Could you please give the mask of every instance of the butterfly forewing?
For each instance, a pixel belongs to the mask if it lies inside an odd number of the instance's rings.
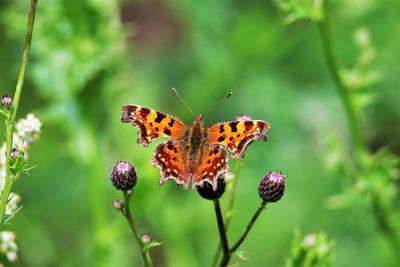
[[[125,123],[131,123],[136,126],[139,130],[139,137],[137,141],[145,146],[148,146],[150,142],[159,137],[169,137],[174,139],[178,139],[184,132],[188,127],[179,119],[163,113],[137,105],[123,105],[122,110],[121,121]]]
[[[244,153],[247,146],[248,145],[255,140],[266,140],[268,131],[270,127],[268,123],[264,121],[258,120],[248,120],[246,121],[238,121],[224,122],[216,124],[212,126],[208,129],[208,134],[210,142],[214,144],[220,144],[224,145],[228,147],[231,153],[232,158],[244,157]]]

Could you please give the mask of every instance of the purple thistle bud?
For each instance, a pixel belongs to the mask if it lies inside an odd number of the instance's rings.
[[[118,199],[119,200],[115,200],[113,203],[114,208],[117,210],[122,210],[124,207],[124,203],[123,201]]]
[[[137,181],[137,175],[133,165],[126,161],[120,161],[115,164],[111,175],[111,179],[112,183],[116,189],[122,190],[125,191],[131,190],[135,185]]]
[[[242,115],[236,117],[236,120],[243,121],[249,121],[253,119],[250,117],[250,116],[242,114]]]
[[[214,192],[213,187],[209,182],[206,181],[204,182],[202,187],[197,187],[197,190],[201,197],[206,198],[204,199],[212,200],[220,198],[224,193],[226,188],[226,184],[225,180],[222,175],[220,175],[217,180],[217,188]]]
[[[13,159],[17,159],[19,155],[19,151],[18,149],[14,147],[11,151],[10,153],[10,157]]]
[[[264,177],[261,181],[258,188],[258,192],[261,199],[268,202],[276,202],[281,199],[284,193],[285,189],[285,177],[281,172],[275,171],[277,172],[271,172]]]
[[[12,103],[12,101],[11,97],[7,96],[9,95],[4,95],[2,99],[2,103],[3,107],[7,109],[11,107]]]

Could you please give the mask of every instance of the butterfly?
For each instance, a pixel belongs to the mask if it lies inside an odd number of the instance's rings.
[[[270,126],[267,122],[260,120],[240,120],[218,123],[208,128],[204,126],[202,115],[197,115],[192,125],[188,126],[178,118],[169,115],[158,111],[137,105],[123,105],[122,110],[121,121],[124,123],[130,123],[138,128],[138,143],[146,147],[155,139],[159,137],[168,137],[169,140],[162,142],[156,147],[152,161],[153,165],[159,168],[161,177],[159,183],[162,184],[167,180],[172,179],[178,184],[182,185],[186,190],[191,180],[193,188],[204,186],[204,182],[210,183],[215,191],[217,187],[217,178],[228,171],[228,155],[227,148],[230,152],[232,158],[244,157],[244,153],[247,146],[255,140],[262,140],[266,141],[268,132]]]

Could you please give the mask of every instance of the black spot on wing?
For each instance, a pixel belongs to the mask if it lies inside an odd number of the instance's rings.
[[[155,112],[157,113],[157,118],[156,116],[155,122],[160,123],[161,123],[161,121],[167,116],[159,112]]]
[[[172,130],[166,129],[162,132],[164,132],[164,134],[169,135],[171,135],[172,132],[170,131]]]
[[[218,142],[223,142],[225,139],[225,137],[221,136],[218,138]]]
[[[173,145],[172,144],[168,144],[167,148],[170,150],[172,150],[173,149]]]
[[[151,110],[147,108],[141,108],[140,110],[140,114],[143,116],[148,116],[146,115],[150,114]]]
[[[173,126],[175,122],[174,118],[173,120],[172,118],[171,121],[167,124],[171,127],[173,127]]]
[[[224,125],[221,124],[219,129],[220,133],[223,133],[224,131]]]
[[[229,125],[231,128],[231,132],[237,132],[237,126],[238,122],[236,121],[234,122],[230,122]]]

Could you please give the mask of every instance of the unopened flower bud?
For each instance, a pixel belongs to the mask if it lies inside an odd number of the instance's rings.
[[[9,95],[4,95],[6,96],[3,96],[2,101],[2,106],[7,109],[11,107],[12,103],[12,101],[11,97],[7,96]]]
[[[220,175],[217,180],[217,187],[215,191],[214,191],[213,187],[210,183],[206,181],[204,182],[202,187],[197,187],[197,190],[201,197],[206,198],[204,199],[212,200],[220,198],[224,193],[226,188],[226,183],[222,175]]]
[[[10,157],[13,159],[17,159],[19,155],[19,151],[18,149],[14,147],[11,151],[10,153]]]
[[[143,243],[149,243],[151,240],[150,236],[146,234],[142,236],[141,239]]]
[[[111,179],[112,183],[116,189],[122,190],[125,191],[131,190],[135,185],[137,181],[137,175],[133,165],[126,161],[120,161],[115,164],[111,175]]]
[[[285,187],[285,176],[280,172],[271,172],[265,176],[261,181],[258,188],[258,192],[261,199],[268,202],[276,202],[281,199],[284,193]]]
[[[113,204],[114,208],[117,210],[122,210],[124,207],[124,202],[121,200],[115,200]]]

